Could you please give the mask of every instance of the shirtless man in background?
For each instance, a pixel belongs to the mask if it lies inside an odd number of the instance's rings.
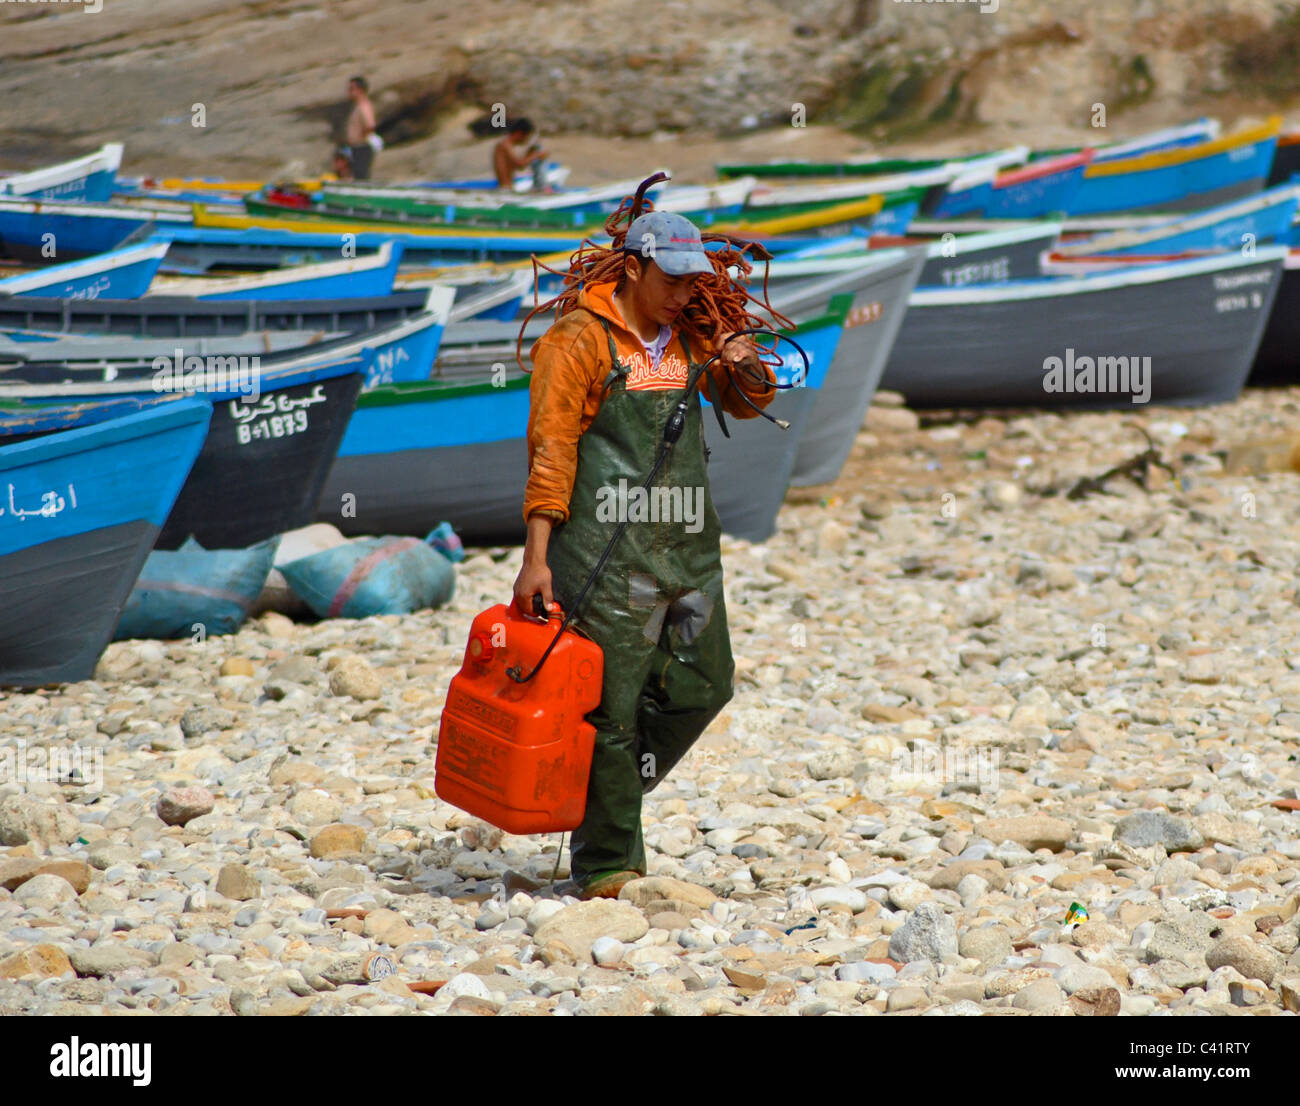
[[[498,189],[513,190],[515,172],[545,157],[545,152],[532,144],[536,131],[528,118],[520,118],[509,124],[506,135],[497,142],[493,154],[493,166]]]
[[[375,150],[370,141],[375,132],[375,115],[368,94],[368,83],[363,76],[355,76],[349,80],[348,93],[353,105],[346,124],[345,141],[350,150],[353,179],[369,180]]]

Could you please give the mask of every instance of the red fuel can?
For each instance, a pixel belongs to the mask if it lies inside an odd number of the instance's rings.
[[[452,681],[441,718],[436,759],[435,789],[440,798],[512,834],[561,832],[574,829],[582,823],[595,736],[594,727],[583,718],[601,702],[604,654],[597,644],[571,630],[564,631],[537,676],[521,684],[506,673],[517,665],[524,675],[531,673],[557,633],[559,616],[553,613],[545,624],[523,617],[513,603],[497,605],[479,614],[473,622],[461,669]]]

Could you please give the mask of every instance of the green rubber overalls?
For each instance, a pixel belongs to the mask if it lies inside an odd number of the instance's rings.
[[[600,645],[605,655],[602,701],[587,717],[597,731],[583,824],[572,835],[572,877],[581,885],[600,873],[625,870],[647,872],[641,821],[641,798],[678,762],[732,696],[734,670],[724,604],[719,522],[709,493],[699,391],[692,394],[685,429],[671,449],[650,490],[649,503],[634,504],[634,493],[652,469],[663,440],[663,429],[683,389],[629,390],[608,324],[603,320],[613,365],[597,415],[579,441],[576,473],[568,521],[554,529],[547,548],[555,599],[568,611],[620,521],[620,481],[629,523],[572,625]]]

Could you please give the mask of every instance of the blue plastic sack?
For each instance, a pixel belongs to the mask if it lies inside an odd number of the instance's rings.
[[[191,538],[176,551],[155,551],[150,554],[125,606],[114,635],[115,641],[131,638],[176,638],[229,634],[236,632],[257,600],[273,564],[280,540],[278,536],[244,549],[206,550]]]
[[[342,545],[278,566],[291,588],[320,618],[360,618],[383,614],[403,614],[440,606],[449,600],[454,592],[455,572],[450,559],[417,538],[387,536],[355,539]]]

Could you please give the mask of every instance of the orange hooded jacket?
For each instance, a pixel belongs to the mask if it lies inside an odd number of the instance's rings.
[[[613,299],[614,281],[585,287],[579,295],[578,306],[587,311],[571,311],[559,319],[530,349],[532,364],[528,429],[529,475],[524,495],[524,520],[539,512],[561,521],[567,521],[577,466],[578,442],[599,411],[605,380],[612,367],[606,331],[592,315],[608,320],[620,361],[629,368],[627,389],[683,389],[687,378],[687,358],[676,330],[658,365],[653,368],[641,338],[629,329]],[[708,371],[724,412],[740,419],[758,416],[740,397],[727,369],[717,361]],[[765,408],[776,394],[775,389],[756,386],[743,389],[756,406]],[[697,361],[715,352],[714,347],[703,350],[691,347]],[[764,366],[769,383],[776,383],[771,367]],[[704,379],[700,377],[700,391],[707,396]]]

